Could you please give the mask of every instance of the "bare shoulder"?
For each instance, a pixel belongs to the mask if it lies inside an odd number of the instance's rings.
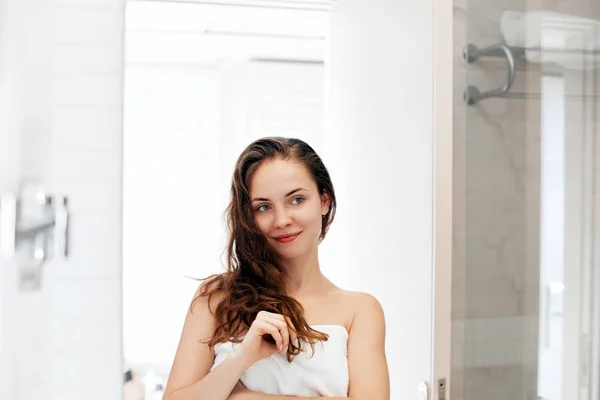
[[[364,292],[342,290],[336,291],[339,299],[339,304],[343,305],[344,311],[350,317],[349,326],[350,331],[356,322],[361,323],[364,321],[369,323],[384,324],[384,314],[382,306],[376,297],[368,293]]]
[[[199,286],[194,295],[188,310],[184,323],[179,343],[165,390],[165,399],[171,393],[181,388],[187,387],[197,382],[209,373],[214,359],[214,349],[210,347],[207,341],[213,337],[216,322],[214,314],[215,308],[224,296],[219,289],[219,277],[215,276],[203,281]]]
[[[225,292],[219,287],[224,275],[214,275],[202,281],[195,293],[190,308],[190,313],[194,314],[199,313],[205,315],[214,315],[215,309],[225,298]]]
[[[348,307],[353,309],[354,312],[357,312],[363,309],[371,310],[374,308],[381,308],[380,304],[376,297],[368,293],[364,292],[353,291],[343,290],[340,289],[337,293],[341,301],[348,305]]]

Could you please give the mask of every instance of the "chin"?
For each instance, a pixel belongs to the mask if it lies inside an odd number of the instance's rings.
[[[278,252],[279,256],[281,260],[288,260],[296,258],[299,254],[292,253],[288,252]]]
[[[294,259],[300,256],[301,256],[306,252],[298,251],[286,251],[282,252],[278,252],[278,254],[281,260],[289,260]]]

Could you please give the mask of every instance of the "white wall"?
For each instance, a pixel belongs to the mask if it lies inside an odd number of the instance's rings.
[[[220,237],[210,227],[220,226],[220,204],[216,190],[218,177],[215,167],[218,149],[219,98],[218,71],[213,69],[158,68],[148,67],[128,67],[126,74],[124,143],[124,273],[124,354],[127,360],[135,366],[158,365],[164,370],[172,361],[187,308],[198,283],[185,277],[205,277],[219,269]]]
[[[122,389],[121,330],[121,239],[121,131],[123,24],[123,0],[57,0],[53,2],[26,0],[2,0],[0,4],[0,41],[0,161],[0,192],[14,192],[21,177],[26,173],[43,179],[50,194],[68,195],[72,214],[71,255],[68,261],[53,261],[44,266],[43,286],[40,292],[18,292],[15,263],[0,261],[1,308],[0,320],[0,397],[14,399],[119,399]]]
[[[327,76],[330,80],[329,103],[329,154],[336,152],[341,161],[335,175],[345,174],[345,179],[338,179],[338,193],[345,203],[340,204],[338,227],[348,232],[351,256],[343,258],[350,269],[351,284],[357,289],[373,293],[383,305],[387,321],[387,351],[391,377],[392,399],[416,399],[419,382],[430,380],[431,372],[432,293],[433,181],[433,11],[431,2],[392,0],[347,0],[335,5],[332,12]]]

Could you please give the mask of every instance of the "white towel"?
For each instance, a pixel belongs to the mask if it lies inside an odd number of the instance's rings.
[[[338,325],[313,325],[312,327],[329,335],[329,341],[315,343],[315,353],[312,353],[309,347],[306,352],[295,357],[291,363],[281,353],[277,353],[252,365],[242,376],[240,380],[244,386],[253,391],[268,394],[284,396],[309,397],[347,397],[349,382],[349,375],[347,353],[348,332],[345,327]],[[217,344],[214,349],[215,357],[211,370],[221,364],[234,350],[237,345],[230,342]]]
[[[525,56],[528,61],[542,63],[555,63],[567,69],[583,70],[600,68],[600,21],[556,12],[542,11],[519,12],[515,11],[505,11],[501,19],[501,31],[506,44],[512,47],[525,48]]]

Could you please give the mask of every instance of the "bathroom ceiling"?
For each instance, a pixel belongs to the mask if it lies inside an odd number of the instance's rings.
[[[244,5],[254,7],[273,7],[287,9],[308,9],[327,10],[335,3],[340,0],[168,0],[174,2],[180,1],[183,2],[189,2],[209,4]]]
[[[256,6],[268,4],[294,5],[303,4],[313,6],[332,2],[320,0],[189,0],[151,1],[128,1],[126,16],[126,60],[131,63],[159,62],[164,63],[210,63],[233,57],[323,60],[328,29],[328,13],[304,8],[276,7]]]

